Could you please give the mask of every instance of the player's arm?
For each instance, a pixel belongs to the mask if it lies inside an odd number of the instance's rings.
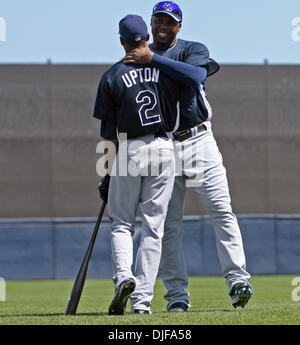
[[[208,77],[216,73],[220,68],[219,64],[213,59],[210,56],[208,48],[203,44],[196,42],[189,42],[183,58],[185,63],[190,64],[196,66],[201,66],[207,69],[207,76]]]
[[[194,66],[190,64],[173,60],[159,55],[154,53],[151,63],[151,65],[159,69],[165,73],[173,79],[185,85],[190,86],[196,87],[202,82],[206,79],[207,73],[206,68],[199,66]]]
[[[219,68],[219,66],[213,59],[209,58],[209,50],[202,44],[194,42],[191,42],[190,46],[185,52],[184,61],[176,61],[159,55],[152,52],[148,46],[135,49],[124,57],[123,62],[127,63],[150,64],[164,72],[174,79],[188,86],[197,86],[206,79],[206,77],[217,72]]]
[[[101,125],[100,133],[102,138],[112,143],[114,148],[113,151],[112,155],[108,155],[109,159],[113,160],[118,151],[119,144],[117,136],[117,129],[114,123],[108,121],[102,120]],[[112,163],[112,161],[110,165],[108,161],[106,161],[105,166],[108,175],[111,175]],[[108,150],[107,147],[104,151],[104,155],[108,153]]]
[[[104,120],[110,122],[114,122],[115,106],[112,95],[111,94],[111,87],[108,73],[106,72],[101,79],[98,88],[95,103],[93,114],[93,118],[94,117],[103,121]]]
[[[205,68],[199,66],[195,66],[186,63],[173,60],[159,55],[154,53],[148,47],[141,47],[143,48],[138,48],[127,54],[123,60],[124,64],[125,63],[150,64],[155,67],[159,69],[173,79],[185,85],[190,86],[197,87],[206,77],[207,73]]]
[[[117,128],[116,127],[114,122],[110,121],[102,120],[101,123],[100,133],[102,138],[114,144],[114,150],[113,155],[108,153],[108,148],[104,148],[104,154],[108,156],[108,160],[105,163],[104,168],[105,168],[107,172],[103,179],[101,181],[98,187],[101,199],[105,202],[109,201],[108,200],[108,196],[110,179],[112,167],[112,160],[110,165],[109,163],[109,159],[113,160],[118,150]]]
[[[118,146],[117,129],[115,123],[111,121],[108,121],[102,120],[101,123],[100,133],[101,137],[113,143],[115,147],[116,151],[116,154],[118,151]]]
[[[102,138],[109,141],[113,143],[115,147],[115,154],[118,149],[117,128],[114,119],[115,107],[114,103],[110,94],[110,86],[108,81],[106,75],[104,75],[99,84],[98,90],[96,98],[93,116],[96,118],[101,120],[100,134]],[[107,202],[108,198],[108,194],[109,186],[112,164],[106,161],[105,166],[107,173],[105,177],[101,181],[98,187],[101,197],[103,201]],[[107,154],[107,148],[105,153],[103,154]]]
[[[114,100],[113,101],[112,89],[109,77],[106,72],[100,81],[97,94],[95,104],[93,116],[101,120],[100,134],[103,139],[111,141],[115,146],[117,153],[118,146],[117,125],[115,121],[115,117],[116,107]]]

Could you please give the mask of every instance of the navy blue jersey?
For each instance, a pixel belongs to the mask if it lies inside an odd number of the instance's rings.
[[[173,80],[159,70],[150,65],[130,65],[118,62],[105,72],[100,82],[96,99],[94,111],[94,117],[102,119],[101,135],[108,140],[117,136],[112,134],[116,130],[120,133],[127,133],[128,139],[136,138],[143,135],[152,134],[162,130],[169,131],[173,129],[175,125],[174,116],[168,117],[167,114],[172,114],[177,111],[177,103],[179,99],[179,87]]]
[[[181,86],[180,105],[180,122],[177,130],[179,131],[194,127],[202,122],[210,119],[212,114],[211,109],[205,94],[205,80],[197,87]],[[163,56],[174,60],[184,62],[196,66],[206,67],[207,71],[207,77],[215,73],[219,70],[219,65],[214,60],[209,57],[209,52],[206,46],[200,43],[178,39],[174,46],[165,50],[158,50],[153,48],[153,44],[150,45],[151,50],[156,53]]]

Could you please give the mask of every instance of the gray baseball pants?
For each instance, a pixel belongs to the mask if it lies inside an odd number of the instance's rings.
[[[208,120],[205,124],[207,130],[199,133],[193,137],[180,143],[174,141],[175,155],[184,164],[179,167],[177,163],[175,182],[172,197],[168,209],[163,240],[161,261],[159,273],[168,291],[165,297],[168,302],[168,307],[177,302],[183,302],[190,306],[188,289],[188,279],[181,239],[182,224],[186,187],[192,187],[209,215],[214,227],[217,250],[223,274],[226,279],[229,295],[234,283],[250,280],[250,275],[246,270],[246,264],[241,234],[236,217],[232,211],[229,191],[225,167],[211,128],[211,124]]]
[[[153,290],[157,275],[161,256],[161,244],[168,204],[171,197],[174,183],[174,161],[173,142],[169,139],[149,135],[133,140],[119,141],[119,150],[115,160],[110,181],[108,204],[108,212],[112,226],[111,243],[113,266],[113,278],[116,288],[126,279],[131,278],[136,281],[136,287],[131,296],[132,309],[150,310],[153,296]],[[135,229],[135,220],[138,207],[140,208],[142,225],[141,238],[134,268],[132,271],[133,259],[133,243],[132,239]],[[128,169],[127,174],[120,174],[125,164]]]

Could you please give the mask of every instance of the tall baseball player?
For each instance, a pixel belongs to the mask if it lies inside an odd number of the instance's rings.
[[[173,113],[177,111],[179,88],[169,77],[150,65],[125,64],[120,61],[111,67],[103,76],[100,82],[94,112],[94,116],[101,119],[101,137],[114,141],[118,140],[118,152],[114,162],[108,188],[107,178],[104,184],[104,197],[108,190],[108,212],[112,227],[111,243],[113,266],[113,280],[115,284],[115,295],[109,307],[108,315],[122,315],[125,311],[127,300],[131,296],[132,312],[137,313],[151,313],[151,303],[153,296],[153,290],[159,266],[161,254],[161,243],[168,203],[171,197],[174,181],[174,157],[172,140],[168,138],[166,132],[170,131],[175,125],[174,119],[165,117],[165,113]],[[127,53],[137,47],[149,45],[149,36],[146,24],[140,16],[128,15],[119,22],[120,41]],[[134,232],[136,213],[140,207],[142,223],[142,236],[135,264],[134,272],[132,272],[133,254],[132,236]],[[126,171],[124,175],[124,160]]]
[[[189,164],[183,166],[180,176],[176,176],[171,200],[168,207],[160,268],[160,275],[168,291],[165,297],[168,301],[167,310],[171,312],[180,312],[187,311],[190,306],[189,293],[184,290],[188,288],[188,278],[184,260],[181,238],[182,221],[186,188],[188,182],[192,182],[193,187],[209,215],[214,226],[217,248],[222,270],[228,286],[228,291],[234,307],[244,307],[252,295],[253,291],[249,281],[250,275],[246,270],[246,265],[241,234],[236,217],[232,211],[231,202],[225,168],[211,128],[212,111],[205,94],[205,79],[196,85],[194,80],[182,70],[185,75],[182,79],[186,86],[181,94],[180,103],[180,121],[179,126],[174,134],[175,151],[182,151],[186,153],[183,157],[184,161]],[[215,61],[209,58],[209,52],[206,46],[200,43],[178,39],[177,35],[181,29],[182,17],[182,12],[178,5],[170,1],[164,1],[156,4],[153,9],[151,22],[153,39],[150,49],[145,47],[131,51],[123,61],[127,63],[148,63],[166,73],[174,76],[174,71],[188,65],[194,70],[194,75],[202,75],[205,70],[205,77],[207,77],[218,71],[219,67]],[[193,175],[194,166],[204,168],[197,181]],[[199,151],[193,155],[189,147],[196,147]]]

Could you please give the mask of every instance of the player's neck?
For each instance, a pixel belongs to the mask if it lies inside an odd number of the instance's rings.
[[[141,42],[137,42],[134,44],[129,44],[127,41],[123,46],[126,53],[127,54],[131,52],[132,50],[145,46],[145,41]]]
[[[176,44],[177,40],[176,36],[175,39],[170,43],[163,43],[155,41],[153,43],[153,48],[156,49],[161,50],[165,49],[164,50],[168,49],[172,47]]]

